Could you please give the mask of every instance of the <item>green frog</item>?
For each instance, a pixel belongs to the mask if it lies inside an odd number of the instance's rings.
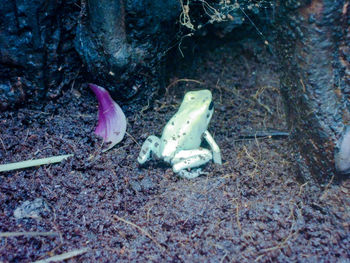
[[[142,164],[151,159],[161,159],[172,165],[173,171],[183,178],[191,179],[197,177],[202,173],[200,169],[196,169],[188,172],[187,169],[198,167],[212,160],[217,164],[222,164],[221,154],[220,149],[207,129],[213,114],[214,110],[211,91],[207,90],[200,90],[198,91],[190,91],[186,93],[178,111],[169,121],[164,128],[161,138],[153,135],[149,136],[143,144],[138,157],[138,162]],[[210,149],[200,147],[203,139],[208,143]]]

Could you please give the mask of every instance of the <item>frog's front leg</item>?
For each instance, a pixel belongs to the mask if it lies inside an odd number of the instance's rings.
[[[141,150],[138,157],[138,161],[140,164],[144,164],[147,161],[152,158],[152,154],[156,156],[156,158],[160,158],[160,139],[157,137],[153,135],[150,135],[143,144],[141,148]]]
[[[200,170],[199,170],[192,172],[186,172],[185,169],[190,168],[192,168],[200,166],[206,163],[212,159],[212,155],[210,151],[208,149],[200,148],[199,149],[189,150],[184,150],[177,152],[172,160],[171,159],[171,163],[173,166],[173,171],[176,173],[180,173],[181,176],[186,178],[189,179],[197,177],[201,174]]]
[[[203,133],[203,137],[207,142],[212,150],[213,154],[213,162],[221,165],[222,163],[221,152],[219,147],[216,143],[214,139],[208,131],[206,131]]]

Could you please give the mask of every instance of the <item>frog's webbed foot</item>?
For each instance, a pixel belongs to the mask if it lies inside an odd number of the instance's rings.
[[[212,159],[212,155],[210,151],[208,149],[200,148],[199,149],[191,150],[183,150],[178,152],[171,161],[171,163],[173,166],[173,170],[175,173],[179,173],[179,176],[190,179],[193,178],[198,177],[201,173],[200,169],[197,169],[192,172],[185,171],[186,169],[191,168],[198,167],[206,163]]]
[[[153,154],[157,157],[155,158],[159,158],[160,156],[159,151],[160,153],[160,139],[157,137],[153,135],[150,135],[143,144],[141,148],[141,150],[138,157],[138,161],[140,164],[144,164],[147,161],[152,158],[152,154]]]
[[[180,170],[178,173],[178,175],[182,178],[188,179],[192,179],[204,174],[209,174],[205,172],[203,172],[201,168],[196,168],[198,169],[192,169],[191,171],[185,170]]]

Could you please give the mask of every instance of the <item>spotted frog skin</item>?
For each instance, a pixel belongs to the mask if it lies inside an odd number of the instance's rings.
[[[187,169],[198,167],[212,160],[215,163],[222,164],[220,149],[207,129],[214,110],[211,91],[207,90],[200,90],[198,91],[191,91],[186,93],[178,111],[169,121],[164,128],[161,138],[153,135],[149,136],[143,144],[138,157],[138,162],[142,164],[151,159],[161,159],[171,164],[174,172],[185,178],[195,178],[201,174],[200,168],[188,173]],[[211,150],[200,147],[203,139],[207,141]]]

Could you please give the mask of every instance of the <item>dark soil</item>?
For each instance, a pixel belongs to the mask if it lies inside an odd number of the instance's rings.
[[[0,162],[5,163],[74,152],[75,156],[62,163],[0,174],[0,232],[57,231],[59,236],[27,236],[0,238],[0,262],[30,262],[82,248],[89,248],[88,252],[69,260],[71,262],[239,262],[348,262],[350,255],[350,178],[337,183],[331,182],[322,190],[312,181],[307,182],[301,181],[288,138],[261,138],[251,139],[239,137],[262,131],[287,131],[283,107],[278,89],[279,85],[276,62],[262,47],[247,40],[238,44],[228,44],[205,54],[194,62],[195,72],[187,74],[177,74],[171,80],[166,92],[153,104],[144,107],[142,111],[136,112],[124,107],[128,120],[127,135],[121,143],[106,153],[101,152],[102,141],[94,135],[93,131],[97,123],[97,102],[92,93],[85,87],[73,87],[55,102],[39,105],[30,105],[16,111],[0,113]],[[222,151],[223,165],[207,164],[204,170],[209,173],[192,180],[184,180],[175,176],[168,165],[153,161],[141,168],[136,161],[142,142],[151,134],[159,135],[166,122],[176,111],[186,90],[206,88],[212,90],[216,109],[209,129]],[[31,201],[37,198],[43,198],[51,208],[38,218],[14,219],[14,210],[25,201]],[[202,85],[180,79],[189,78],[201,81]]]

